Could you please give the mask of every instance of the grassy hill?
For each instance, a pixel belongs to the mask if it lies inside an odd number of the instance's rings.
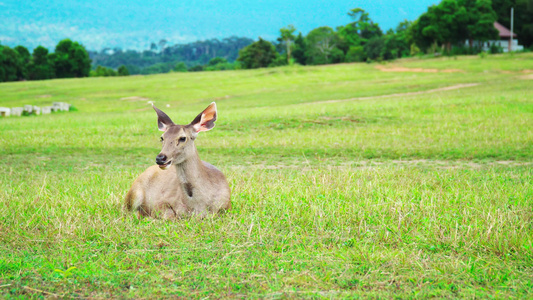
[[[349,64],[313,67],[289,67],[243,71],[183,73],[115,78],[94,78],[8,83],[0,84],[0,106],[44,105],[61,100],[73,104],[78,111],[34,117],[0,118],[0,294],[4,297],[147,297],[151,296],[295,298],[395,297],[524,297],[533,292],[533,54],[491,56],[401,60],[386,64]],[[187,219],[174,222],[145,219],[121,211],[122,200],[134,179],[153,162],[160,149],[156,117],[147,101],[153,101],[178,124],[188,123],[213,100],[217,102],[219,116],[215,129],[201,134],[196,141],[200,156],[225,171],[233,191],[233,209],[225,215],[204,219]]]

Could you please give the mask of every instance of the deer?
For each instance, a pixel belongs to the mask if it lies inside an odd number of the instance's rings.
[[[149,167],[135,180],[125,198],[124,209],[131,211],[137,211],[138,216],[168,219],[178,219],[183,217],[195,215],[204,217],[210,213],[214,214],[231,209],[231,190],[224,174],[214,166],[200,159],[194,142],[200,132],[211,130],[215,125],[217,117],[217,108],[215,102],[213,102],[204,110],[188,125],[176,125],[169,116],[152,104],[158,119],[158,129],[163,132],[161,137],[162,149],[155,159],[156,164]]]

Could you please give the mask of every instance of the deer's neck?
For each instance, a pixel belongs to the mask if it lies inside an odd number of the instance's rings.
[[[177,173],[179,179],[181,183],[183,191],[190,197],[193,197],[193,190],[194,188],[202,185],[205,178],[206,177],[205,168],[197,153],[196,153],[181,163],[175,166]]]

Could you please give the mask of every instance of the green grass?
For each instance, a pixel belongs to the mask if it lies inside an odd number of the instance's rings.
[[[0,106],[41,105],[62,100],[73,104],[79,111],[35,117],[0,118],[0,298],[76,297],[101,298],[178,298],[372,298],[528,298],[533,292],[533,80],[525,74],[533,70],[533,54],[395,61],[383,67],[461,69],[455,73],[381,72],[375,64],[350,64],[314,67],[288,67],[258,70],[170,74],[121,78],[95,78],[8,83],[0,84]],[[173,222],[139,218],[121,210],[122,201],[133,180],[154,161],[160,146],[155,114],[146,102],[150,99],[167,112],[176,123],[188,123],[212,101],[216,101],[220,113],[215,129],[204,133],[195,141],[201,157],[225,171],[231,186],[233,207],[229,213],[204,219],[189,218]],[[479,85],[434,93],[430,90],[472,82]]]

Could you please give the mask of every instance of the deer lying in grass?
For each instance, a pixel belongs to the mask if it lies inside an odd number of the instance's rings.
[[[213,213],[230,208],[230,189],[224,174],[211,164],[200,160],[194,141],[200,131],[207,131],[214,128],[217,114],[216,105],[214,101],[188,125],[177,125],[163,112],[153,105],[158,117],[158,128],[165,133],[161,136],[162,150],[156,158],[156,165],[150,167],[136,179],[125,198],[125,208],[129,210],[136,210],[138,214],[144,216],[161,217],[165,219],[171,219],[189,215],[197,215],[204,216],[209,213]]]

